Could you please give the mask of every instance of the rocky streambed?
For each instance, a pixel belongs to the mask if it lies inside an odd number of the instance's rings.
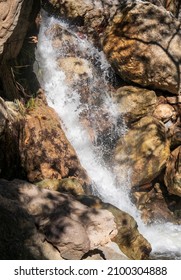
[[[180,258],[179,250],[181,214],[180,119],[180,61],[181,55],[180,2],[176,1],[71,1],[29,1],[27,6],[24,1],[15,0],[0,2],[1,25],[0,106],[0,199],[1,215],[0,245],[2,259],[85,259],[89,258],[106,259],[148,259],[152,249],[151,258]],[[151,235],[156,235],[158,231],[164,242],[172,244],[165,254],[164,250]],[[168,239],[176,235],[176,240]]]

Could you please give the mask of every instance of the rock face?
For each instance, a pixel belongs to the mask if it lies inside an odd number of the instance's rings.
[[[20,152],[21,162],[22,166],[26,172],[28,179],[32,182],[40,181],[44,179],[61,179],[66,177],[73,176],[81,178],[84,182],[89,183],[88,177],[81,165],[74,150],[68,141],[61,127],[59,119],[54,110],[47,106],[41,97],[34,100],[34,102],[29,109],[25,117],[25,123],[21,129],[20,144]]]
[[[32,0],[28,1],[22,0],[8,0],[4,1],[0,1],[0,84],[2,83],[3,92],[0,95],[9,100],[20,99],[20,93],[22,89],[19,84],[17,84],[13,67],[14,63],[14,59],[16,59],[23,45],[27,32],[32,26],[35,20],[36,16],[40,9],[40,0]],[[23,70],[27,71],[26,66]],[[24,97],[24,91],[22,94]]]
[[[133,5],[129,4],[113,18],[113,21],[107,29],[104,36],[103,43],[103,49],[109,61],[119,75],[125,79],[132,81],[143,86],[151,86],[159,89],[166,90],[174,94],[179,94],[180,90],[180,83],[181,77],[180,72],[181,68],[180,63],[181,56],[180,51],[181,37],[180,22],[162,7],[158,7],[148,2],[135,2]]]
[[[169,192],[169,193],[174,194],[178,196],[181,196],[181,146],[180,146],[172,152],[169,159],[167,163],[165,175],[164,179],[165,181],[165,183]]]
[[[166,165],[166,161],[170,153],[169,146],[169,142],[167,139],[164,125],[156,119],[152,117],[147,116],[132,125],[131,129],[126,133],[124,137],[120,138],[116,146],[114,153],[113,163],[116,164],[114,168],[118,178],[121,181],[123,177],[127,175],[130,168],[131,168],[130,181],[131,186],[136,186],[151,182],[160,172]]]
[[[12,259],[16,258],[28,259],[33,257],[33,259],[59,259],[62,257],[68,259],[79,259],[87,252],[105,245],[118,234],[120,247],[125,246],[127,255],[131,258],[147,258],[151,249],[149,243],[138,233],[136,222],[130,216],[110,205],[105,204],[94,198],[90,199],[81,196],[79,201],[69,194],[61,194],[54,191],[42,190],[35,186],[24,181],[16,180],[9,182],[5,180],[0,180],[0,185],[1,213],[2,220],[0,233],[2,242],[0,242],[1,254],[1,258]],[[8,251],[8,248],[15,249],[14,245],[16,248],[23,247],[18,256],[18,249]],[[148,249],[140,253],[142,245]],[[135,246],[135,240],[140,239],[140,243]],[[44,240],[48,241],[49,247],[45,246]],[[16,241],[11,248],[12,238]],[[13,228],[10,222],[6,228],[7,220],[12,222]],[[130,237],[125,237],[127,233]],[[22,235],[25,230],[26,234]],[[57,253],[59,251],[59,258]],[[116,222],[114,221],[116,216]],[[42,253],[40,258],[40,252]]]
[[[0,148],[1,146],[0,153],[0,177],[5,177],[3,178],[11,179],[15,176],[20,176],[21,171],[20,170],[19,144],[19,137],[18,139],[20,127],[22,125],[23,119],[20,113],[19,113],[15,103],[11,102],[5,102],[1,97],[0,99]]]
[[[28,19],[31,12],[32,6],[34,1],[32,0],[28,1],[16,0],[8,0],[4,1],[0,1],[0,23],[1,21],[0,28],[0,59],[3,52],[5,55],[5,58],[3,55],[3,60],[5,59],[9,59],[13,57],[16,57],[20,50],[22,46],[24,37],[25,37],[28,27],[29,23]],[[13,48],[13,53],[12,51]]]
[[[99,45],[100,37],[103,31],[107,25],[109,20],[113,17],[120,4],[118,0],[111,1],[107,0],[102,1],[100,0],[87,1],[81,0],[76,1],[72,0],[63,1],[55,0],[43,0],[42,2],[44,9],[48,10],[48,12],[52,13],[67,19],[72,22],[75,28],[80,31],[87,34],[89,38],[93,39],[96,45]]]
[[[113,95],[113,97],[114,101],[117,106],[119,113],[122,114],[125,120],[128,125],[131,123],[136,121],[145,116],[153,113],[155,106],[157,102],[157,98],[155,92],[149,90],[131,86],[126,86],[119,88]]]

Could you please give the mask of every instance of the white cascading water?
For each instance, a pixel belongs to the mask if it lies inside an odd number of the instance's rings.
[[[153,224],[149,226],[144,225],[140,218],[139,212],[130,201],[128,192],[129,176],[123,178],[122,182],[119,183],[120,187],[115,183],[115,178],[111,170],[103,162],[101,148],[97,149],[91,142],[89,134],[80,122],[79,115],[82,110],[79,93],[75,88],[70,88],[66,83],[65,73],[57,66],[57,58],[60,54],[61,50],[57,50],[52,47],[51,37],[45,34],[46,29],[55,24],[62,24],[68,29],[67,25],[53,18],[48,18],[44,14],[41,29],[39,35],[39,39],[36,54],[37,63],[35,65],[35,70],[40,81],[42,88],[44,88],[49,105],[54,108],[59,115],[67,137],[75,149],[83,166],[94,183],[93,191],[105,201],[110,203],[127,212],[133,216],[137,221],[139,230],[152,245],[152,252],[153,256],[157,255],[158,258],[181,259],[181,226],[170,224],[172,223],[158,224]],[[100,71],[99,75],[91,75],[92,71],[90,68],[90,86],[97,83],[97,88],[101,84],[105,84],[104,91],[103,104],[109,112],[113,122],[117,119],[116,108],[106,90],[107,89],[105,77],[109,66],[101,51],[100,54],[86,39],[82,39],[74,34],[76,48],[84,52],[90,53],[88,55],[94,57],[96,56],[100,64]],[[127,130],[123,124],[118,133],[119,135]],[[87,110],[92,110],[89,106]]]

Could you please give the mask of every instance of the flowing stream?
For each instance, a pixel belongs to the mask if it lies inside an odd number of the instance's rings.
[[[42,24],[39,36],[39,40],[36,53],[36,57],[35,70],[39,78],[42,88],[44,88],[49,105],[54,108],[59,115],[63,127],[67,137],[75,149],[77,153],[82,165],[86,170],[93,182],[93,193],[101,197],[103,201],[108,202],[127,212],[133,216],[137,221],[139,230],[152,245],[152,252],[153,258],[158,258],[181,259],[181,226],[174,225],[169,223],[162,224],[160,223],[149,226],[144,225],[140,218],[139,212],[131,202],[129,198],[128,188],[129,182],[129,171],[123,171],[122,181],[117,183],[114,175],[109,166],[105,164],[104,155],[108,147],[103,143],[95,143],[98,138],[97,129],[99,129],[97,122],[101,116],[102,110],[107,112],[106,116],[112,123],[112,129],[108,136],[108,141],[110,146],[114,138],[124,134],[127,129],[123,120],[118,125],[116,106],[112,101],[109,92],[109,87],[107,82],[107,78],[110,74],[109,66],[102,52],[100,52],[84,38],[73,33],[67,24],[59,21],[53,18],[49,18],[44,14]],[[99,98],[99,106],[96,106],[90,98],[90,104],[81,101],[80,88],[75,82],[72,87],[70,82],[68,84],[64,66],[61,70],[57,64],[57,60],[61,57],[67,57],[69,54],[65,47],[57,48],[52,46],[52,39],[51,32],[46,31],[51,28],[59,24],[72,35],[74,41],[73,44],[75,55],[79,54],[87,54],[87,58],[83,59],[84,63],[88,70],[89,77],[86,89],[92,97]],[[91,141],[90,134],[86,128],[80,120],[80,114],[85,113],[90,117],[91,129],[93,132],[94,141]],[[93,66],[97,63],[98,70]]]

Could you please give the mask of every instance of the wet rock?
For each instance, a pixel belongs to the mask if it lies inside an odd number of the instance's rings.
[[[65,2],[61,2],[57,0],[43,0],[42,2],[43,6],[49,13],[60,16],[67,19],[74,25],[74,29],[76,24],[77,30],[81,32],[82,36],[85,32],[89,37],[89,38],[93,39],[96,45],[99,45],[101,35],[103,31],[108,23],[109,19],[115,14],[120,4],[118,0],[114,0],[110,2],[109,0],[99,1],[95,0],[91,1],[87,1],[79,0],[77,1],[69,0]]]
[[[62,25],[54,24],[46,30],[46,34],[52,38],[52,45],[57,54],[57,63],[63,73],[64,73],[65,77],[66,90],[68,99],[71,103],[73,98],[77,99],[75,103],[77,112],[79,115],[79,119],[82,126],[86,131],[89,137],[88,141],[90,140],[95,146],[99,146],[100,148],[105,147],[103,153],[105,153],[114,145],[117,134],[117,125],[115,116],[111,112],[110,107],[114,105],[111,102],[111,95],[110,98],[110,104],[105,102],[105,95],[111,94],[115,90],[106,77],[104,79],[101,75],[102,71],[101,69],[105,69],[105,74],[109,73],[110,67],[105,61],[104,59],[103,53],[99,53],[97,49],[92,46],[87,40],[83,40],[70,31],[66,30]],[[74,91],[74,97],[72,94]],[[114,112],[113,108],[112,112]]]
[[[89,179],[85,171],[82,167],[73,148],[68,141],[60,125],[60,121],[54,110],[47,106],[41,97],[37,97],[31,104],[25,117],[25,125],[21,128],[20,147],[21,164],[25,171],[29,180],[32,182],[40,181],[44,179],[60,179],[71,176],[78,177],[88,183],[89,183]]]
[[[161,171],[165,166],[168,158],[170,154],[169,141],[166,135],[165,128],[162,122],[159,121],[153,117],[144,117],[137,122],[131,126],[130,130],[122,137],[118,141],[114,151],[113,164],[115,165],[114,170],[117,176],[119,181],[122,182],[125,177],[130,177],[130,186],[137,186],[145,184],[151,182]]]
[[[120,114],[123,114],[125,120],[127,124],[134,122],[147,115],[149,115],[153,113],[155,106],[157,103],[157,98],[155,92],[150,90],[140,88],[131,86],[126,86],[119,88],[113,95],[113,99],[116,104],[117,107]]]
[[[112,22],[106,30],[103,41],[103,48],[108,60],[114,68],[117,73],[123,78],[134,82],[143,86],[151,86],[155,88],[165,90],[177,95],[179,95],[180,89],[180,60],[181,56],[179,47],[181,40],[180,22],[162,7],[158,7],[148,2],[136,2],[132,4],[129,4],[113,18]]]
[[[167,222],[176,223],[178,222],[173,213],[169,208],[165,198],[166,195],[165,195],[160,187],[159,183],[156,183],[153,188],[150,183],[150,185],[151,186],[147,186],[148,184],[144,186],[140,186],[138,191],[133,190],[131,196],[132,194],[133,201],[139,210],[141,214],[141,217],[145,224],[150,224],[156,222]]]
[[[167,162],[165,176],[164,178],[165,184],[169,192],[169,193],[174,194],[178,196],[181,196],[181,146],[180,146],[174,150],[171,154],[169,159]]]

